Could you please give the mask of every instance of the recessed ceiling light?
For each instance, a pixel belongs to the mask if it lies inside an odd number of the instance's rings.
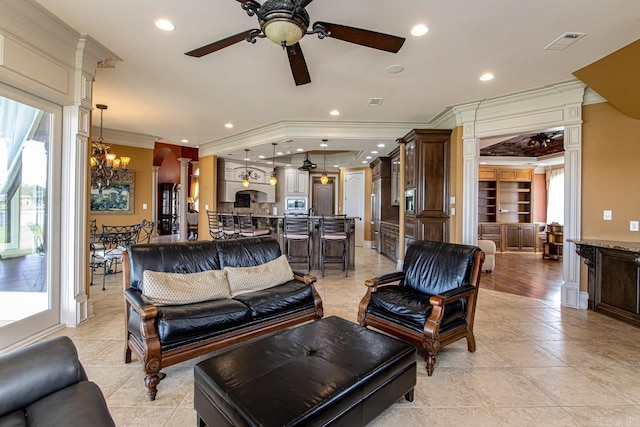
[[[333,165],[334,168],[338,168],[341,166],[337,165]]]
[[[235,126],[231,123],[226,123],[224,126],[229,129],[233,128]]]
[[[330,115],[335,116],[339,116],[340,114],[341,113],[337,110],[332,110],[330,113]]]
[[[283,152],[277,152],[276,155],[281,156],[283,155]]]
[[[324,142],[320,144],[320,147],[328,147],[328,144]]]
[[[385,144],[383,143],[381,143],[376,146],[379,148],[384,148],[385,146]]]
[[[371,150],[371,154],[378,154],[378,151],[376,150],[372,151]]]
[[[289,167],[293,166],[291,165],[293,164],[287,164],[284,166]]]
[[[423,24],[419,24],[414,26],[411,30],[411,35],[418,37],[425,35],[429,32],[429,28],[425,25]]]
[[[155,26],[160,29],[164,31],[173,31],[176,29],[175,25],[168,20],[166,19],[159,19],[155,21]]]
[[[491,73],[484,73],[484,74],[480,76],[480,80],[483,81],[489,81],[493,79],[494,77],[495,76]]]
[[[245,161],[249,161],[250,159],[248,156],[244,158]]]
[[[386,70],[388,73],[395,74],[399,73],[403,71],[404,71],[404,66],[395,64],[397,65],[391,65],[386,68]]]
[[[364,158],[368,159],[372,159],[372,156],[367,156]]]
[[[364,164],[368,164],[369,162],[365,160],[363,160],[362,163]]]
[[[187,143],[190,141],[187,139],[182,139],[181,142],[183,143]]]
[[[304,152],[304,149],[302,148],[297,148],[296,151],[299,152]]]
[[[259,155],[260,160],[261,159],[264,159],[266,157],[263,155]]]

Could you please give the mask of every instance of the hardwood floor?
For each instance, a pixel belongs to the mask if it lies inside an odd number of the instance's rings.
[[[561,288],[563,280],[563,269],[561,260],[543,260],[540,253],[522,252],[497,252],[496,257],[496,267],[492,273],[482,273],[480,288],[494,290],[524,296],[531,297],[560,304],[561,296]]]

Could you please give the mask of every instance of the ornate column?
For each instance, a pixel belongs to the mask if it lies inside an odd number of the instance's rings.
[[[188,237],[188,229],[187,218],[188,204],[187,202],[189,189],[188,172],[188,165],[191,159],[182,157],[177,159],[180,163],[180,197],[179,204],[180,202],[179,217],[179,235],[181,241],[186,241]]]
[[[159,224],[158,223],[159,219],[158,218],[158,201],[157,203],[158,197],[158,177],[160,166],[153,166],[152,175],[152,185],[151,183],[152,190],[151,213],[152,219],[155,223],[155,232],[154,230],[155,235],[158,235]]]

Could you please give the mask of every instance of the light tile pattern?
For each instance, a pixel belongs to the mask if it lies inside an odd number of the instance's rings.
[[[446,347],[439,353],[433,376],[427,377],[422,354],[418,356],[418,374],[414,403],[399,400],[371,423],[372,427],[393,427],[473,425],[484,426],[640,426],[640,329],[590,311],[561,308],[554,303],[482,289],[481,283],[476,320],[477,352],[469,353],[463,340]],[[95,317],[76,328],[67,328],[58,334],[69,335],[76,345],[89,377],[101,387],[117,426],[195,426],[196,416],[193,407],[193,366],[205,357],[163,369],[167,376],[160,384],[156,401],[147,401],[143,372],[139,361],[124,365],[124,322],[121,274],[108,276],[106,291],[102,292],[99,286],[92,287],[92,299],[95,305]],[[364,280],[394,270],[394,263],[371,250],[356,248],[356,271],[346,279],[341,270],[327,270],[325,278],[313,271],[318,278],[317,289],[323,299],[326,316],[336,315],[355,322],[359,302],[365,291]]]

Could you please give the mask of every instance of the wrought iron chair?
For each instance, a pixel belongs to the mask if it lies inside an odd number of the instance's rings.
[[[137,243],[150,243],[155,227],[155,222],[143,219],[139,227],[139,231],[137,239]]]
[[[339,216],[321,217],[320,224],[321,249],[320,252],[320,265],[323,277],[325,274],[325,265],[329,259],[327,248],[327,243],[339,243],[342,248],[342,255],[331,258],[337,258],[342,264],[346,276],[348,276],[348,261],[349,257],[348,246],[348,225],[345,214]]]
[[[306,253],[307,271],[311,271],[311,257],[312,255],[310,231],[310,223],[308,215],[287,215],[285,214],[283,222],[283,232],[285,252],[290,263],[292,262],[292,258],[291,249],[291,242],[301,242],[306,244]]]
[[[104,247],[102,256],[107,260],[108,273],[116,274],[118,265],[122,260],[122,256],[127,247],[137,243],[141,224],[136,224],[132,225],[117,225],[113,226],[103,225],[102,240]]]

